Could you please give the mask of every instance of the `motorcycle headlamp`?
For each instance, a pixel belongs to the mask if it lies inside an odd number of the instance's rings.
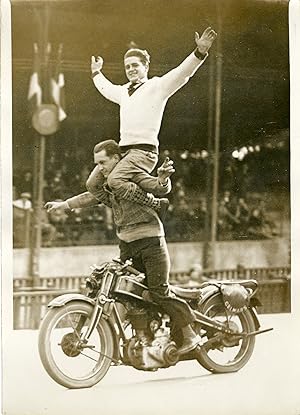
[[[91,292],[98,289],[98,283],[96,277],[93,275],[92,275],[87,278],[86,279],[86,289],[90,291]]]

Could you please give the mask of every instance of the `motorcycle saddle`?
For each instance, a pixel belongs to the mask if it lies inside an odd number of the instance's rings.
[[[175,294],[177,296],[186,299],[199,299],[200,295],[200,293],[199,289],[187,288],[183,288],[176,286],[170,285],[169,287],[171,292]]]

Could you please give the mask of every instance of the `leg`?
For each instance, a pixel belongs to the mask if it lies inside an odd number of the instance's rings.
[[[170,261],[165,238],[148,238],[148,246],[145,247],[142,252],[143,263],[145,264],[146,272],[150,294],[153,300],[157,302],[162,308],[172,319],[175,323],[177,327],[182,329],[183,339],[183,343],[177,352],[180,354],[185,354],[192,350],[201,342],[201,338],[194,331],[191,326],[191,322],[195,321],[195,316],[192,310],[186,302],[170,295],[168,285],[168,281],[170,266]]]
[[[97,194],[99,191],[103,192],[103,188],[102,187],[105,181],[105,179],[103,175],[99,169],[98,165],[97,165],[90,174],[87,180],[86,185],[87,190],[91,193],[97,198]]]
[[[153,237],[155,238],[147,238],[131,243],[136,245],[136,249],[133,251],[139,251],[139,255],[144,265],[150,294],[153,300],[158,303],[167,314],[169,314],[176,326],[180,328],[185,327],[195,320],[195,317],[193,311],[185,301],[174,297],[170,294],[168,284],[170,265],[169,255],[165,239],[163,238]]]
[[[165,199],[158,199],[154,197],[152,193],[147,193],[145,191],[152,192],[151,183],[153,180],[150,175],[156,165],[158,157],[155,153],[138,150],[130,150],[115,167],[108,177],[108,184],[113,193],[120,198],[132,201],[136,203],[148,206],[158,210],[161,208],[161,201]],[[144,191],[140,188],[143,187]]]
[[[179,354],[184,354],[192,350],[200,343],[201,339],[194,331],[190,325],[195,319],[193,311],[185,301],[174,297],[169,294],[168,281],[170,266],[170,261],[166,243],[164,238],[152,237],[128,243],[121,242],[120,246],[121,252],[123,246],[123,260],[133,257],[135,267],[141,271],[146,273],[147,279],[147,283],[151,297],[172,319],[175,323],[177,328],[182,329],[183,339],[183,343],[179,350]]]

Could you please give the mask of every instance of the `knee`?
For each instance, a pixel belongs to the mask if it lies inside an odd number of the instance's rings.
[[[154,287],[149,287],[149,294],[152,300],[153,301],[159,304],[164,301],[169,299],[169,289],[167,285],[161,285],[163,286],[152,288]]]
[[[87,191],[93,194],[94,193],[97,191],[97,182],[93,176],[89,176],[89,177],[86,182],[86,187]]]
[[[118,177],[111,172],[108,177],[107,179],[107,183],[110,189],[114,191],[117,190],[118,190],[124,185],[125,181],[119,177]]]
[[[126,192],[132,190],[134,183],[131,182],[125,179],[119,177],[113,174],[113,172],[108,176],[107,181],[107,183],[110,189],[114,192],[119,192],[117,191]]]

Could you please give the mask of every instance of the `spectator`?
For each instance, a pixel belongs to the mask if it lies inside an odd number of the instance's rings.
[[[13,202],[13,206],[21,209],[28,210],[32,208],[31,195],[29,192],[23,192],[22,194],[21,192],[20,198],[14,201]]]
[[[179,282],[182,287],[189,288],[197,288],[201,286],[203,282],[208,281],[208,278],[203,275],[203,268],[201,264],[202,263],[197,262],[192,265],[188,273],[181,276],[180,277]]]
[[[56,234],[56,230],[55,226],[50,223],[49,220],[48,213],[43,209],[41,209],[41,224],[42,242],[43,246],[47,247],[51,247],[54,240],[55,240]]]
[[[266,206],[265,208],[266,203],[263,199],[259,199],[258,209],[260,210],[260,214],[262,217],[263,223],[264,221],[265,228],[268,228],[270,233],[274,236],[278,234],[275,223],[270,219],[269,215],[267,215],[266,210]]]
[[[198,228],[204,229],[207,216],[208,212],[207,211],[207,203],[205,198],[201,198],[198,205],[195,207],[194,212],[195,224],[197,227]]]
[[[32,211],[31,194],[23,191],[20,198],[14,201],[13,202],[13,243],[15,247],[29,247],[30,226],[31,216]]]
[[[201,264],[199,263],[194,263],[190,269],[189,272],[189,283],[186,285],[192,287],[197,287],[201,286],[202,282],[207,280],[203,275],[203,268]]]
[[[176,219],[176,233],[179,238],[184,240],[190,232],[188,231],[191,230],[193,229],[189,229],[191,221],[193,217],[193,213],[184,197],[180,197],[176,202],[174,206],[174,216]]]
[[[68,232],[68,228],[66,225],[65,227],[68,216],[63,209],[59,209],[55,211],[51,211],[48,215],[49,223],[55,227],[56,233],[56,239],[61,240],[68,240],[69,238]],[[61,201],[61,199],[57,199],[56,201]]]
[[[240,238],[243,238],[247,237],[248,221],[249,221],[250,213],[250,209],[246,201],[243,197],[240,197],[237,204],[235,214],[235,218],[236,218],[238,222],[237,222],[235,227],[237,236]]]
[[[267,239],[272,237],[272,233],[270,231],[269,227],[266,223],[260,209],[256,206],[251,212],[248,224],[249,225],[248,230],[248,234],[251,239]]]
[[[226,200],[222,199],[219,204],[218,215],[218,232],[219,238],[223,238],[227,239],[231,237],[233,231],[234,233],[235,229],[235,226],[239,224],[239,220],[232,213],[227,206]]]

